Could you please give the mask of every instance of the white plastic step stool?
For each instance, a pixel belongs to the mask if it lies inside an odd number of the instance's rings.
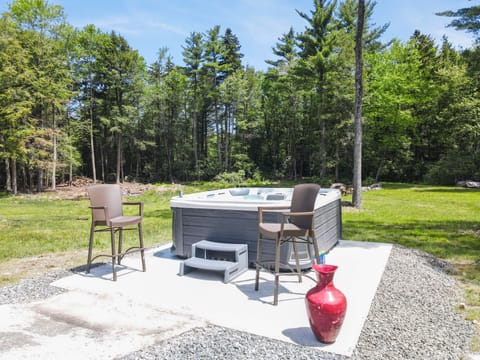
[[[203,240],[192,245],[192,257],[180,263],[179,275],[182,276],[190,271],[194,269],[199,269],[216,271],[220,271],[224,272],[224,283],[227,283],[244,272],[248,269],[248,249],[247,244],[242,244],[222,243]],[[228,260],[223,259],[226,256]]]

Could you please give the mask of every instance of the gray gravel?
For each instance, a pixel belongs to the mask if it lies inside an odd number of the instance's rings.
[[[459,359],[468,351],[474,327],[473,323],[465,321],[461,313],[456,310],[462,301],[462,292],[458,287],[454,279],[449,273],[451,269],[448,264],[420,251],[394,247],[388,262],[355,351],[353,359]]]
[[[52,282],[61,278],[72,274],[72,272],[65,270],[57,270],[36,278],[22,280],[16,284],[0,287],[0,305],[7,304],[12,304],[25,303],[45,299],[63,292],[67,290],[59,288],[50,285]]]
[[[453,277],[448,273],[451,269],[448,264],[420,251],[394,246],[386,268],[355,350],[352,359],[461,359],[468,351],[473,331],[473,324],[464,320],[461,312],[456,311],[462,295]],[[243,332],[211,325],[207,327],[196,328],[178,336],[120,358],[124,360],[143,359],[292,359],[348,359],[344,357],[311,348],[287,343]],[[25,302],[42,299],[62,292],[62,290],[49,285],[54,280],[72,273],[67,271],[57,271],[40,278],[22,281],[17,284],[0,288],[0,304]]]

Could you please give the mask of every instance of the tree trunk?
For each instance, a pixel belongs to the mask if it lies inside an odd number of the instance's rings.
[[[68,186],[71,187],[73,182],[73,154],[72,145],[71,128],[71,124],[70,117],[68,109],[66,113],[68,125],[68,135],[69,155],[69,171]]]
[[[94,143],[93,124],[93,105],[91,102],[90,107],[90,148],[91,154],[92,172],[93,182],[95,185],[96,181],[96,177],[95,158]]]
[[[229,108],[230,108],[227,104],[226,107],[225,111],[224,132],[224,171],[228,171],[229,165],[229,121],[230,113]]]
[[[21,169],[24,181],[23,182],[23,187],[25,191],[25,192],[32,193],[34,188],[34,182],[33,177],[34,179],[34,173],[33,175],[32,170],[25,166],[22,166]]]
[[[218,105],[217,98],[215,98],[214,106],[215,108],[214,114],[215,122],[216,139],[217,155],[217,161],[219,165],[222,163],[221,148],[221,135],[220,126],[219,122],[220,122],[219,118],[218,109]]]
[[[12,158],[11,163],[11,168],[12,180],[11,178],[12,184],[12,191],[14,195],[17,195],[18,191],[17,180],[17,166],[16,159]]]
[[[317,109],[317,113],[319,124],[320,137],[319,140],[320,169],[319,175],[320,179],[323,179],[326,173],[326,166],[327,162],[326,155],[326,124],[325,120],[322,115],[322,107],[324,103],[324,92],[323,85],[325,77],[324,73],[320,74],[320,79],[319,92],[320,90],[319,99],[319,103]]]
[[[353,185],[352,205],[360,210],[362,207],[362,111],[363,89],[363,60],[362,55],[363,41],[362,39],[364,27],[365,9],[365,0],[359,0],[358,7],[358,13],[356,34],[355,43],[355,58],[356,62],[355,77],[355,98],[354,121],[355,132],[354,147],[354,162]]]
[[[42,192],[44,185],[44,178],[43,180],[44,173],[44,169],[40,167],[38,169],[37,187],[37,192]]]
[[[139,153],[138,152],[136,156],[135,173],[135,178],[137,181],[140,177],[140,168],[141,158]]]
[[[39,164],[41,165],[38,165],[37,182],[37,192],[41,192],[43,190],[44,184],[44,173],[43,164]],[[44,125],[44,121],[46,114],[46,107],[42,107],[40,123],[40,127],[43,131]]]
[[[5,165],[6,183],[6,191],[8,192],[12,192],[12,185],[10,167],[10,160],[11,159],[7,158],[5,160]]]
[[[52,128],[53,134],[53,160],[52,164],[51,185],[51,190],[54,191],[56,190],[56,175],[57,155],[57,146],[56,121],[55,110],[55,106],[52,104],[53,109],[52,110],[53,130]]]
[[[384,161],[385,163],[385,158],[382,158],[378,166],[375,177],[375,182],[379,182],[380,177],[382,169],[383,169]]]
[[[339,166],[340,160],[339,147],[339,143],[337,142],[335,146],[335,181],[337,182],[339,178]]]
[[[120,132],[119,131],[118,136],[117,150],[116,165],[116,183],[118,184],[120,183],[121,171],[121,165],[122,141],[122,137]]]
[[[106,166],[106,162],[104,154],[104,146],[101,146],[100,148],[101,166],[101,167],[102,180],[105,184],[106,180],[105,170]]]
[[[193,102],[194,108],[192,122],[192,138],[194,154],[194,167],[197,178],[197,180],[199,180],[198,165],[199,160],[198,149],[198,115],[197,92],[197,79],[195,74],[194,85]]]
[[[326,172],[326,160],[327,162],[326,153],[326,124],[324,118],[322,121],[321,119],[320,130],[320,137],[319,141],[320,149],[320,157],[321,167],[319,177],[320,175],[320,179],[324,179]]]
[[[68,183],[69,187],[71,187],[73,182],[73,165],[72,161],[70,161],[69,166],[69,178]]]

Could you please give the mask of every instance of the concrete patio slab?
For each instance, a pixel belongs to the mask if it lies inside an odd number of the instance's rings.
[[[348,303],[345,321],[335,344],[326,345],[318,342],[311,331],[305,309],[304,294],[316,284],[307,278],[299,284],[294,277],[281,277],[278,307],[273,305],[273,277],[269,274],[261,272],[260,291],[254,291],[255,271],[250,270],[227,284],[223,284],[223,274],[205,271],[194,271],[184,276],[177,275],[181,260],[170,255],[169,245],[149,251],[147,255],[147,273],[142,273],[139,258],[130,256],[119,269],[117,282],[111,281],[111,265],[95,267],[90,274],[80,273],[55,281],[52,285],[63,288],[69,291],[43,301],[25,305],[0,305],[0,332],[19,339],[18,344],[0,352],[1,357],[16,359],[25,358],[32,354],[51,359],[65,357],[65,349],[75,357],[106,359],[128,353],[196,327],[210,323],[296,344],[313,347],[320,350],[350,356],[355,348],[391,250],[391,245],[387,244],[346,241],[342,241],[327,256],[327,263],[339,266],[334,279],[335,285],[345,294]]]
[[[28,359],[109,359],[124,355],[189,330],[194,327],[206,325],[205,321],[186,314],[180,314],[123,296],[121,293],[101,294],[93,292],[73,290],[42,301],[26,304],[6,305],[0,306],[0,358],[9,360]]]

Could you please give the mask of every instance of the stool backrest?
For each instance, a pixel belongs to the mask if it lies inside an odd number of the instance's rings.
[[[108,213],[109,219],[105,219],[105,211],[102,209],[93,209],[92,214],[92,221],[95,223],[104,223],[108,224],[110,219],[123,215],[122,206],[122,194],[120,186],[115,184],[101,184],[99,185],[93,185],[88,187],[87,192],[89,196],[91,206],[97,206],[108,207]]]
[[[320,189],[320,186],[316,184],[300,184],[295,186],[293,191],[290,212],[313,212],[317,195]],[[312,216],[295,216],[290,218],[290,222],[303,229],[310,229],[312,225]]]

